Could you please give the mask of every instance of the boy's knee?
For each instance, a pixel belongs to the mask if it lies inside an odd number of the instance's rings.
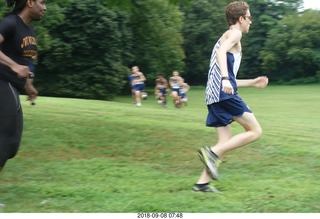
[[[259,127],[261,126],[257,127],[254,131],[255,140],[258,140],[262,135],[263,131],[261,127]]]

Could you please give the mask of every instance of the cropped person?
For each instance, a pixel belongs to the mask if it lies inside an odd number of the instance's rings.
[[[5,166],[6,162],[17,154],[21,140],[23,128],[23,114],[20,102],[19,95],[26,92],[30,100],[35,100],[38,93],[28,77],[33,74],[29,68],[32,56],[37,55],[37,43],[33,29],[30,22],[41,20],[47,9],[45,4],[45,0],[7,0],[7,5],[13,8],[12,12],[6,15],[0,23],[0,42],[1,46],[0,57],[0,140],[0,171]]]
[[[180,85],[179,100],[179,107],[181,107],[186,106],[188,101],[187,92],[189,91],[190,87],[188,83],[184,82],[183,81]]]

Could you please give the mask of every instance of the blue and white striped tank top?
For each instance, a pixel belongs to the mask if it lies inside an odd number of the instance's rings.
[[[237,91],[236,78],[240,65],[241,59],[241,53],[237,53],[235,54],[228,52],[227,55],[228,77],[229,76],[232,87],[233,86],[234,90],[234,94],[227,94],[223,92],[222,91],[222,87],[221,72],[220,67],[217,60],[216,53],[219,48],[220,48],[221,42],[220,44],[221,39],[219,39],[219,40],[215,45],[213,49],[210,61],[206,91],[206,104],[208,105],[228,99],[232,98],[235,95],[237,95]]]

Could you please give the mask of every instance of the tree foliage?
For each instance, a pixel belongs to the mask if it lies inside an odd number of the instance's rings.
[[[260,56],[263,61],[262,65],[263,69],[267,72],[271,80],[276,81],[289,82],[293,79],[303,78],[305,82],[310,82],[319,80],[320,72],[319,70],[320,66],[320,26],[319,22],[320,16],[320,12],[311,10],[301,14],[294,14],[283,19],[268,33],[265,50],[261,51]]]
[[[291,14],[298,14],[298,10],[302,4],[302,0],[274,1],[276,0],[247,0],[250,6],[250,10],[253,17],[253,21],[248,34],[243,36],[243,59],[241,68],[239,74],[240,77],[246,78],[250,78],[258,76],[264,74],[266,74],[261,67],[262,65],[262,60],[260,56],[259,57],[260,52],[264,50],[268,32],[274,28],[280,20],[287,16]]]
[[[126,53],[124,49],[131,46],[125,43],[128,37],[130,43],[130,32],[124,27],[130,18],[125,13],[115,12],[108,9],[97,0],[83,0],[81,1],[73,1],[71,5],[65,11],[64,21],[49,30],[50,35],[52,38],[49,49],[45,50],[41,55],[41,63],[46,71],[46,75],[43,79],[43,82],[48,81],[51,86],[47,86],[43,89],[42,93],[60,96],[76,97],[98,99],[109,99],[120,92],[122,86],[127,82],[122,79],[128,74],[128,69],[123,63],[131,58]]]
[[[225,0],[194,0],[186,7],[182,5],[182,10],[185,14],[185,20],[183,29],[184,43],[184,50],[186,54],[185,65],[185,78],[189,83],[196,84],[202,84],[207,79],[207,75],[211,51],[215,43],[223,32],[228,28],[225,18],[224,10],[220,10],[227,4]]]
[[[155,0],[151,1],[138,1],[131,17],[131,21],[130,25],[134,34],[133,37],[133,48],[132,52],[134,59],[131,65],[138,65],[145,74],[149,82],[149,85],[153,83],[157,74],[162,73],[165,75],[169,75],[174,70],[183,70],[184,66],[183,60],[185,56],[182,46],[183,42],[183,38],[181,33],[183,22],[183,15],[179,10],[178,6],[169,4],[167,0]]]
[[[109,9],[110,1],[87,0],[83,1],[71,1],[72,4],[64,8],[62,13],[57,13],[57,18],[63,18],[62,22],[56,25],[48,22],[44,29],[49,31],[47,42],[48,46],[40,52],[39,66],[41,72],[46,71],[45,75],[37,79],[42,94],[48,95],[103,99],[109,99],[120,93],[127,83],[128,69],[133,65],[138,65],[148,78],[148,83],[153,82],[158,73],[165,73],[177,69],[183,69],[184,52],[182,48],[183,39],[181,33],[183,21],[183,15],[177,6],[165,0],[156,0],[148,2],[140,1],[134,2],[134,9],[125,10],[121,7],[114,7]],[[43,37],[47,36],[42,29]],[[56,11],[61,11],[57,6]],[[52,28],[46,28],[49,24]],[[45,88],[40,86],[46,84]]]
[[[138,65],[147,78],[147,86],[153,86],[156,75],[161,72],[168,77],[174,69],[179,71],[190,85],[205,84],[212,47],[224,31],[228,29],[225,17],[225,7],[234,0],[126,0],[119,1],[113,0],[56,0],[47,2],[48,10],[44,19],[33,24],[37,34],[39,50],[35,83],[41,95],[85,98],[96,99],[111,99],[125,88],[129,89],[127,77],[132,66]],[[289,0],[285,1],[271,0],[247,0],[253,19],[249,34],[244,35],[242,40],[243,52],[243,59],[239,74],[243,79],[267,74],[272,82],[283,82],[292,81],[305,83],[319,81],[320,38],[318,25],[319,11],[301,11],[302,0]],[[2,16],[10,10],[3,1],[0,5]]]

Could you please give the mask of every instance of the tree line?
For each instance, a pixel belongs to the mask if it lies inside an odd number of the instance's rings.
[[[40,95],[110,100],[117,95],[129,91],[128,76],[133,65],[138,65],[147,78],[147,86],[154,86],[155,77],[161,72],[168,78],[174,70],[178,70],[189,85],[205,85],[211,51],[213,46],[220,35],[228,28],[224,12],[226,5],[233,0],[80,0],[51,0],[47,2],[48,10],[43,20],[33,24],[36,31],[39,51],[36,66],[36,76],[35,83],[39,91]],[[261,75],[267,75],[271,83],[293,84],[306,83],[320,83],[320,22],[320,11],[312,10],[302,11],[303,0],[278,1],[274,0],[247,0],[253,19],[249,34],[245,35],[243,39],[243,59],[239,74],[239,78],[249,78]],[[0,5],[2,15],[9,10],[3,0]]]

